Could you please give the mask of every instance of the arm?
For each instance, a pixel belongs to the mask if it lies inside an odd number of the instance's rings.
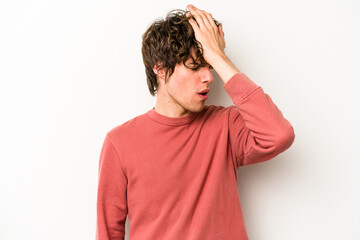
[[[290,122],[283,117],[282,113],[273,102],[270,96],[264,93],[263,89],[252,81],[243,73],[237,73],[225,83],[224,87],[226,91],[231,98],[235,105],[231,106],[229,110],[229,136],[232,150],[236,158],[236,166],[248,165],[268,160],[274,157],[291,146],[295,138],[294,130]]]
[[[123,240],[125,235],[125,224],[127,213],[127,200],[126,196],[127,186],[127,179],[122,167],[118,153],[111,142],[109,136],[106,136],[100,155],[98,179],[97,210],[97,217],[96,240]]]
[[[235,105],[229,108],[229,134],[231,147],[236,159],[236,166],[247,165],[271,159],[288,148],[293,142],[295,137],[294,130],[290,123],[284,118],[281,112],[273,102],[269,95],[264,93],[263,89],[250,80],[246,75],[238,70],[224,53],[225,43],[224,32],[221,23],[218,27],[214,22],[211,14],[191,5],[187,5],[191,13],[186,13],[189,18],[189,22],[194,30],[196,39],[200,42],[203,48],[203,55],[206,61],[213,67],[225,84],[224,87],[228,94],[231,98]]]

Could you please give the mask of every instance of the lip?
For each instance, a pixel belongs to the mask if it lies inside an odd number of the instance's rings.
[[[208,98],[207,94],[205,95],[201,95],[199,92],[198,94],[202,100],[206,100]]]
[[[201,93],[206,93],[204,92],[208,93],[210,89],[208,88],[204,88],[206,89],[202,89],[202,90],[198,92]]]

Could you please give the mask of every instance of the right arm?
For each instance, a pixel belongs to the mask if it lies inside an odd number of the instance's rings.
[[[127,215],[127,198],[126,194],[127,188],[127,178],[123,170],[120,158],[108,135],[105,137],[100,156],[98,178],[97,209],[97,217],[96,240],[123,240],[125,236],[125,223]]]

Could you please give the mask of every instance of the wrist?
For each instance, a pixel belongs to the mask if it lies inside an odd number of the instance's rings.
[[[209,64],[214,67],[217,63],[227,61],[225,62],[229,61],[228,57],[223,52],[219,52],[211,55],[212,56],[208,61]]]
[[[223,81],[225,83],[233,76],[237,73],[241,73],[239,69],[237,69],[228,57],[224,54],[219,54],[215,56],[214,57],[209,64],[212,66],[219,76]]]

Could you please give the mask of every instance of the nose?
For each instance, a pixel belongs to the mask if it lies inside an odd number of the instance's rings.
[[[205,67],[203,68],[202,77],[202,82],[206,82],[210,83],[213,82],[213,77],[209,67]]]

